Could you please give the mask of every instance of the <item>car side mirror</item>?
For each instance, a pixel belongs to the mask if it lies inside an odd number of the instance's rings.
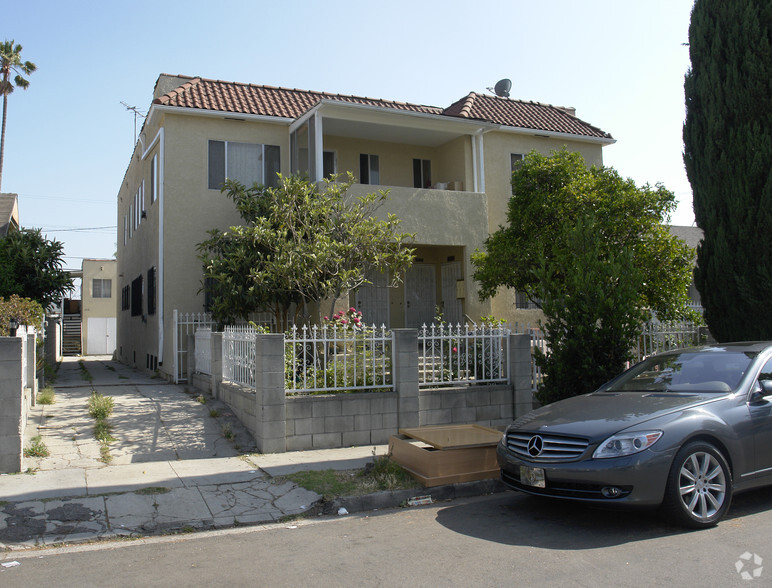
[[[765,398],[772,395],[772,380],[759,380],[757,384],[751,394],[750,401],[752,403],[761,401]]]

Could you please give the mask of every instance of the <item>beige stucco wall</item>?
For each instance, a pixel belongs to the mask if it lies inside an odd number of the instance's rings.
[[[120,300],[120,289],[117,277],[117,261],[113,259],[84,259],[82,263],[82,283],[81,287],[82,313],[81,317],[82,323],[82,338],[85,354],[89,353],[87,346],[89,330],[89,318],[116,318],[116,297]],[[107,298],[93,298],[93,279],[102,279],[111,280],[111,296]]]

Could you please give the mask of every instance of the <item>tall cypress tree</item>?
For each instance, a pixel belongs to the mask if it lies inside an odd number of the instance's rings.
[[[704,231],[704,240],[697,250],[696,286],[700,292],[706,320],[712,333],[719,341],[772,339],[772,3],[768,0],[696,0],[692,13],[689,34],[691,66],[685,77],[686,118],[683,130],[685,167],[693,190],[693,204],[697,225]]]

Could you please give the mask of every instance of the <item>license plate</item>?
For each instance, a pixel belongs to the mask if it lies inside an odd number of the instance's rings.
[[[541,488],[546,488],[545,474],[544,469],[525,466],[520,466],[520,480],[522,484],[529,486]]]

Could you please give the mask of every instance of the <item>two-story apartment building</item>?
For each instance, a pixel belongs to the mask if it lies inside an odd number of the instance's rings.
[[[122,295],[118,310],[118,358],[128,363],[172,375],[172,312],[197,312],[205,309],[201,266],[195,250],[210,228],[224,229],[241,221],[233,203],[219,191],[224,178],[272,184],[277,174],[304,173],[313,181],[350,170],[360,181],[351,190],[359,194],[386,188],[390,194],[382,213],[393,212],[403,221],[399,230],[415,233],[416,262],[398,288],[385,288],[385,281],[374,276],[374,285],[350,294],[350,303],[363,311],[366,321],[412,328],[431,321],[438,306],[451,323],[490,314],[503,318],[518,319],[514,292],[483,301],[478,298],[469,256],[505,221],[512,168],[531,149],[544,153],[564,147],[581,153],[589,164],[602,164],[602,148],[615,141],[610,135],[576,117],[572,109],[472,92],[446,108],[359,97],[163,74],[156,83],[154,99],[118,194],[118,280]]]

